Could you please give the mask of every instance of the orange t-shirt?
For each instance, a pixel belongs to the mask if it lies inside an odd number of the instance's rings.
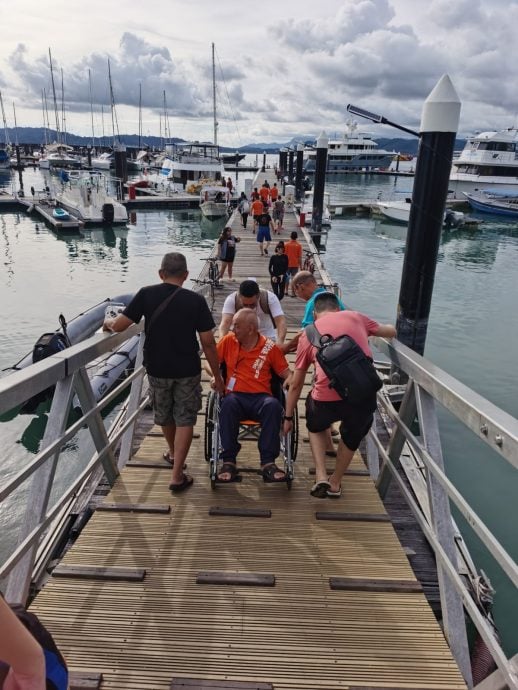
[[[296,240],[289,240],[285,245],[285,253],[288,257],[288,268],[299,268],[301,264],[302,252],[302,245]]]
[[[267,201],[269,197],[270,189],[266,187],[262,187],[259,189],[259,193],[263,202],[267,202]]]
[[[276,198],[277,200],[279,193],[279,189],[275,186],[270,189],[270,196],[272,201],[276,201]]]
[[[264,205],[262,201],[257,199],[251,204],[251,208],[253,216],[258,216],[263,213],[264,209]]]
[[[226,363],[227,368],[226,385],[229,391],[247,393],[265,393],[271,396],[271,380],[272,370],[279,375],[286,370],[289,366],[284,355],[273,341],[260,335],[256,346],[250,351],[244,350],[240,345],[234,333],[228,333],[217,344],[218,361]],[[232,378],[236,380],[232,389],[228,388],[229,382]]]

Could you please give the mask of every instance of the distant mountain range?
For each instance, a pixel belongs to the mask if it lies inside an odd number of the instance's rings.
[[[289,142],[260,143],[250,144],[236,148],[221,146],[221,152],[232,152],[237,151],[241,153],[278,153],[279,149],[289,147],[296,148],[298,143],[314,142],[315,138],[310,135],[292,138]],[[44,143],[46,134],[47,141],[54,141],[58,138],[54,130],[45,130],[41,127],[19,127],[15,130],[8,127],[8,137],[11,143],[17,141],[21,144],[40,145]],[[417,154],[418,138],[380,138],[376,140],[380,148],[401,153]],[[90,146],[93,138],[67,133],[66,138],[66,143],[73,146]],[[141,137],[140,143],[141,147],[148,147],[157,149],[163,147],[163,138],[152,136]],[[120,140],[128,147],[139,148],[139,136],[134,134],[125,134],[120,136]],[[112,142],[112,137],[104,137],[104,139],[96,138],[96,145],[110,146]],[[454,148],[458,150],[463,148],[465,140],[457,139]],[[169,141],[176,144],[185,140],[174,137]],[[4,142],[4,133],[0,130],[0,144]]]

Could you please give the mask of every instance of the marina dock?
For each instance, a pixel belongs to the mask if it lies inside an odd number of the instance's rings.
[[[146,413],[139,424],[144,437],[113,487],[30,607],[50,629],[74,673],[73,687],[162,690],[253,688],[265,690],[365,690],[372,688],[458,690],[466,686],[359,452],[345,478],[341,501],[322,501],[308,495],[314,478],[301,401],[298,451],[293,488],[264,484],[259,474],[256,443],[246,443],[239,457],[240,467],[248,468],[241,483],[211,489],[204,454],[204,413],[200,414],[187,468],[196,480],[192,489],[173,497],[167,488],[171,468],[161,459],[165,441]],[[259,257],[254,232],[239,227],[239,215],[233,214],[234,233],[241,237],[234,269],[235,283],[225,282],[213,308],[217,322],[224,297],[245,278],[253,276],[268,289],[268,257]],[[298,330],[304,303],[287,297],[283,301],[291,335]],[[296,216],[288,210],[281,238],[285,240],[296,226]],[[329,280],[320,263],[319,279]],[[205,396],[209,380],[203,382]]]

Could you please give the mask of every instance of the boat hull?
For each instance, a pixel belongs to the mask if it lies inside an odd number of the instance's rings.
[[[518,203],[514,203],[514,208],[504,202],[496,200],[485,200],[467,193],[465,195],[469,203],[474,210],[484,213],[503,216],[510,218],[518,218]]]

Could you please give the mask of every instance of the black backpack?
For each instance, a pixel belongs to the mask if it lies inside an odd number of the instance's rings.
[[[317,348],[316,358],[329,380],[329,387],[334,389],[343,399],[352,404],[361,404],[372,400],[376,393],[382,386],[382,382],[376,371],[372,361],[349,335],[342,335],[336,338],[328,334],[321,334],[314,325],[309,325],[304,329],[310,343]]]

